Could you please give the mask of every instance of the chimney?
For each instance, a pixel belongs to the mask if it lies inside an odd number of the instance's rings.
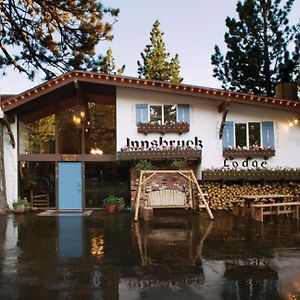
[[[298,91],[297,86],[298,86],[297,82],[279,82],[275,87],[275,97],[284,99],[293,100],[298,100]]]

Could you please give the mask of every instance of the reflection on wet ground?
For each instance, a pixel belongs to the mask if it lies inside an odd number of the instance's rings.
[[[212,223],[205,214],[199,215],[180,211],[173,214],[157,213],[152,223],[133,223],[129,214],[123,213],[108,215],[103,212],[95,212],[88,216],[65,215],[61,216],[14,215],[0,216],[0,299],[156,299],[213,299],[300,299],[300,223],[296,220],[285,219],[271,220],[264,224],[244,218],[233,217],[228,213],[218,213]]]

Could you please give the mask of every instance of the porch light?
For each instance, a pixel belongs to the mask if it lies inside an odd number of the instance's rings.
[[[75,115],[73,115],[73,122],[76,127],[80,126],[81,122],[81,118],[79,116]]]
[[[299,119],[296,118],[290,121],[289,122],[289,127],[292,127],[298,125],[300,123]]]
[[[74,124],[76,127],[80,127],[81,123],[83,123],[85,121],[86,115],[85,111],[81,109],[82,110],[77,110],[77,112],[75,112],[72,118],[72,120]]]

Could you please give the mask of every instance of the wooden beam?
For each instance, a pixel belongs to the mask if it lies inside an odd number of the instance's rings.
[[[218,106],[218,112],[221,113],[225,110],[228,109],[230,101],[228,100],[227,100],[223,102]]]
[[[224,102],[219,106],[219,110],[220,113],[223,112],[222,119],[219,130],[219,139],[222,139],[224,126],[225,126],[226,119],[229,109],[229,101],[225,101],[227,102]],[[221,106],[222,104],[222,107],[220,107]]]
[[[222,139],[223,135],[223,130],[225,125],[226,119],[228,112],[228,110],[225,110],[223,113],[222,119],[219,130],[219,139]]]
[[[140,173],[139,183],[137,197],[135,211],[135,215],[134,219],[136,223],[138,220],[139,209],[140,199],[141,189],[143,180],[143,176],[144,174],[142,170]]]

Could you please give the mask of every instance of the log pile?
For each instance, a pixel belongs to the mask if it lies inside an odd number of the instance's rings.
[[[252,183],[238,184],[224,184],[216,182],[206,182],[199,186],[202,190],[208,194],[209,205],[211,209],[216,210],[228,210],[232,208],[232,201],[236,199],[239,195],[253,195],[276,194],[281,194],[300,195],[300,184],[292,182],[288,183],[280,183],[272,182],[274,183],[256,184]]]

